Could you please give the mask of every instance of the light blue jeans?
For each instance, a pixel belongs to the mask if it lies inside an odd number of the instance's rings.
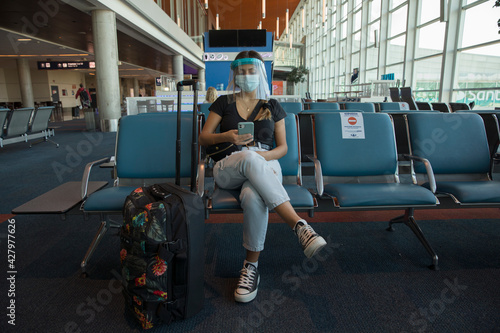
[[[280,164],[277,160],[266,161],[264,157],[253,151],[261,149],[252,147],[251,150],[244,149],[229,156],[217,162],[214,167],[214,179],[217,185],[223,189],[241,189],[239,198],[243,212],[244,219],[243,226],[243,245],[247,250],[258,252],[263,250],[268,224],[268,217],[269,211],[285,202],[290,200],[288,195],[282,184],[282,176]]]

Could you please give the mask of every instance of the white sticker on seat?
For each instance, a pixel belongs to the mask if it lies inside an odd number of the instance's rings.
[[[342,139],[365,139],[365,131],[362,112],[340,112],[341,117],[342,135]]]

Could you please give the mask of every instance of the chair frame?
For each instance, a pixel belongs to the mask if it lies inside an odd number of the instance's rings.
[[[318,158],[318,139],[316,131],[316,117],[326,115],[325,113],[320,115],[312,115],[314,147],[314,156],[307,156],[314,163],[315,171],[315,177],[317,192],[317,196],[320,198],[333,200],[335,209],[352,211],[365,210],[383,210],[404,209],[405,211],[403,215],[394,218],[389,221],[388,231],[393,231],[393,225],[397,223],[403,223],[409,227],[416,236],[425,249],[432,258],[432,263],[429,267],[434,270],[438,270],[438,256],[430,244],[425,237],[422,231],[418,225],[414,216],[414,212],[416,208],[435,207],[440,201],[436,198],[435,204],[424,205],[420,204],[416,205],[377,205],[346,207],[342,207],[339,201],[336,197],[324,192],[324,180],[329,178],[323,174],[320,160]],[[417,160],[425,164],[430,184],[430,191],[434,193],[436,187],[431,165],[427,160],[417,156],[407,155],[403,157],[408,160]],[[373,179],[369,182],[381,182],[380,176],[387,181],[387,177],[392,175],[381,175],[377,177],[369,176],[368,177]],[[394,130],[394,124],[392,118],[387,115],[389,117],[393,129],[392,134],[394,138],[394,148],[396,151],[396,160],[397,158],[397,151]],[[348,176],[350,178],[355,178],[362,183],[368,179],[367,176]],[[397,167],[392,176],[395,183],[400,183]],[[336,176],[336,180],[343,178],[343,176]],[[399,162],[395,161],[396,165]]]
[[[21,142],[28,142],[28,138],[29,124],[35,108],[21,108],[10,111],[8,118],[5,121],[6,124],[3,133],[0,133],[0,148],[5,144]]]
[[[86,278],[88,262],[93,254],[98,245],[109,228],[121,227],[121,224],[116,223],[109,218],[110,215],[122,215],[122,205],[115,210],[99,210],[85,211],[85,204],[88,199],[88,188],[92,168],[101,164],[113,162],[114,174],[116,177],[113,184],[113,188],[122,186],[130,188],[130,192],[134,189],[140,186],[147,186],[155,183],[162,182],[173,181],[175,178],[121,178],[117,171],[117,161],[110,157],[106,157],[87,164],[84,171],[81,184],[81,195],[83,203],[80,209],[86,217],[91,214],[95,214],[99,215],[100,221],[100,225],[80,265],[82,274]],[[200,189],[204,184],[204,166],[199,159],[200,150],[198,145],[198,174],[196,185],[195,192],[202,197],[204,193]],[[171,117],[173,121],[177,122],[177,113],[167,112],[169,113],[150,113],[127,116],[128,117]],[[120,137],[124,133],[120,133],[120,125],[116,136],[115,153],[116,157],[119,151]],[[199,135],[201,127],[201,118],[198,114],[197,130]],[[190,113],[185,116],[192,117]],[[175,136],[171,138],[175,142]],[[147,163],[153,163],[151,160]],[[174,130],[173,134],[177,133]],[[182,128],[187,128],[187,124],[186,126]],[[100,191],[92,193],[94,194]]]
[[[443,196],[451,198],[453,202],[461,207],[500,206],[500,202],[496,203],[487,203],[483,202],[473,203],[466,203],[462,202],[452,193],[445,193],[439,190],[439,183],[443,181],[476,181],[480,183],[493,181],[492,177],[494,164],[494,155],[493,151],[497,150],[489,146],[490,143],[486,131],[486,126],[485,128],[485,140],[488,146],[489,157],[489,170],[485,174],[467,173],[459,173],[453,174],[441,173],[433,171],[435,188],[438,196]],[[411,142],[412,134],[410,128],[408,116],[406,116],[406,119],[408,131],[408,139],[411,153],[414,154],[415,147],[412,146]],[[440,114],[443,116],[455,117],[457,115],[467,113],[474,114],[483,119],[483,126],[484,124],[484,119],[481,115],[471,111],[466,112],[464,109],[464,112],[445,114]],[[419,174],[416,170],[415,164],[412,161],[411,166],[411,173],[416,182]],[[500,142],[497,138],[494,142],[497,149]],[[498,130],[498,121],[496,121],[496,129]],[[496,120],[496,116],[492,115],[494,118]]]
[[[35,111],[33,119],[28,134],[28,139],[42,136],[40,140],[34,142],[30,142],[30,148],[34,145],[44,142],[49,142],[53,144],[58,148],[60,144],[48,138],[55,135],[54,129],[49,128],[49,121],[52,114],[55,109],[55,106],[48,106],[46,107],[38,107]]]

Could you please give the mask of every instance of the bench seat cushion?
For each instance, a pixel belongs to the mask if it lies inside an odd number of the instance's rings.
[[[212,198],[212,210],[228,210],[241,209],[239,200],[240,190],[228,190],[217,188],[214,192]],[[290,184],[285,184],[284,187],[290,198],[290,203],[295,208],[302,208],[306,209],[315,207],[313,197],[307,189],[298,185]]]
[[[124,186],[120,186],[116,187],[111,187],[103,189],[94,193],[88,197],[84,204],[84,212],[109,212],[113,211],[120,212],[123,210],[123,206],[126,198],[131,192],[138,187]]]
[[[423,187],[412,184],[388,183],[370,183],[366,184],[356,183],[343,183],[339,184],[329,184],[324,186],[324,193],[337,198],[340,207],[368,207],[391,206],[400,206],[404,207],[425,206],[436,205],[437,199],[431,191]]]
[[[500,204],[500,181],[444,181],[442,182],[437,182],[437,193],[450,194],[454,196],[461,203],[473,204],[488,203],[486,204],[496,203]],[[428,186],[428,184],[424,184],[424,186]]]

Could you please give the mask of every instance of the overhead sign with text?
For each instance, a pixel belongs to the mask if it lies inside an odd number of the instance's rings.
[[[87,61],[69,62],[47,61],[38,61],[38,69],[41,70],[53,70],[76,69],[95,69],[95,62],[93,61]]]

